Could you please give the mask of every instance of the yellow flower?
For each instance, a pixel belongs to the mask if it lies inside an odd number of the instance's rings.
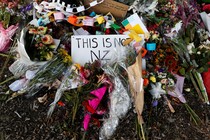
[[[81,65],[77,63],[75,64],[73,65],[75,65],[77,69],[81,69]]]
[[[60,50],[58,51],[62,58],[64,63],[66,63],[71,64],[72,62],[72,58],[71,57],[66,50],[61,48],[62,49],[58,49]]]
[[[54,53],[50,52],[46,54],[45,59],[48,60],[52,59],[53,55],[53,54]]]
[[[156,81],[156,80],[155,76],[150,76],[150,82],[151,80],[154,84]]]
[[[71,63],[72,61],[71,56],[68,55],[64,57],[63,62],[66,63]]]
[[[64,49],[59,49],[59,51],[60,55],[64,56],[64,57],[68,55],[68,52]]]

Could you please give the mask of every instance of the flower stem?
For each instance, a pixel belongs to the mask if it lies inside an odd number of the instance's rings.
[[[83,135],[82,140],[85,140],[86,135],[87,131],[85,131]]]
[[[186,103],[184,103],[185,107],[189,113],[196,125],[198,125],[198,123],[201,123],[201,119],[199,117],[190,106]]]
[[[0,85],[2,85],[10,81],[11,80],[15,79],[16,77],[17,76],[13,76],[9,78],[8,78],[4,81],[0,83]]]
[[[196,83],[194,78],[193,77],[192,72],[191,74],[192,70],[190,73],[190,78],[192,82],[192,83],[194,86],[197,92],[199,97],[202,101],[203,103],[204,101],[204,100],[200,91]]]
[[[11,56],[10,55],[2,53],[0,53],[0,56],[7,57]]]
[[[144,129],[143,128],[142,123],[140,123],[140,125],[142,137],[143,140],[146,140],[145,137]]]
[[[1,72],[0,73],[0,77],[4,77],[3,76],[3,75],[5,68],[6,68],[9,61],[11,57],[10,55],[3,54],[1,53],[0,55],[6,57],[6,59],[2,68]],[[2,79],[3,78],[1,78],[1,79]]]
[[[139,139],[144,140],[146,140],[145,135],[144,129],[141,121],[140,123],[138,120],[138,117],[136,120],[136,124],[137,134],[139,138]]]
[[[193,72],[194,76],[197,81],[199,87],[201,91],[201,93],[205,103],[209,104],[208,96],[204,85],[203,82],[202,78],[201,77],[200,73],[199,73],[195,70],[193,70]]]

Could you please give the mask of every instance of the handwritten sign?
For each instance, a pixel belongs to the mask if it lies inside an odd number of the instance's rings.
[[[129,6],[112,0],[103,0],[105,1],[100,4],[96,6],[90,8],[89,11],[93,11],[97,13],[106,14],[110,12],[114,17],[120,18],[124,18],[127,13]],[[84,3],[87,7],[88,6],[90,2],[95,1],[93,0],[85,0]]]
[[[93,62],[96,60],[103,60],[107,61],[111,60],[113,54],[117,51],[117,47],[123,47],[123,41],[130,37],[126,35],[76,35],[71,37],[71,53],[73,61],[74,62],[83,65],[87,62]]]

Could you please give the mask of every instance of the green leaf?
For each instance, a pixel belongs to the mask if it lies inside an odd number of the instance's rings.
[[[8,28],[10,21],[10,13],[8,12],[4,12],[4,20],[3,24],[5,28]]]
[[[201,67],[197,69],[197,72],[200,73],[204,72],[205,68],[204,70],[204,67]]]
[[[71,101],[72,100],[72,96],[68,94],[63,94],[65,95],[65,99],[68,101]]]
[[[186,44],[189,44],[190,42],[190,37],[185,37],[185,39],[184,39]]]
[[[195,53],[197,52],[197,49],[196,48],[192,48],[192,52]]]
[[[182,67],[179,71],[181,75],[185,75],[185,69],[183,68]]]

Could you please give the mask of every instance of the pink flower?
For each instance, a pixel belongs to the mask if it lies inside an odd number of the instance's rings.
[[[10,8],[10,9],[14,7],[15,7],[15,3],[11,2],[8,3],[8,8]]]
[[[0,23],[0,52],[6,52],[9,48],[11,41],[12,36],[16,33],[15,32],[18,28],[18,24],[16,25],[11,25],[9,28],[5,29],[3,27],[2,23]]]
[[[83,102],[83,104],[88,112],[85,114],[83,122],[83,126],[85,130],[86,131],[87,131],[89,123],[91,119],[91,115],[95,113],[102,99],[106,92],[107,88],[105,85],[104,87],[96,89],[96,90],[90,92],[93,96],[94,94],[96,98],[88,100],[89,101]]]

